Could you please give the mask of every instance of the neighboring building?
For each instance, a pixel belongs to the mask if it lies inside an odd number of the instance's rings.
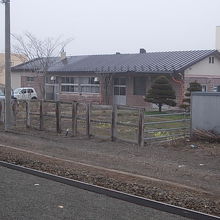
[[[5,82],[5,55],[4,53],[0,53],[0,84],[3,84],[4,86]],[[16,54],[11,54],[11,65],[14,66],[19,64],[25,62],[25,58],[23,56]]]
[[[188,87],[190,82],[195,81],[199,82],[202,86],[202,91],[205,92],[211,92],[216,91],[220,92],[220,60],[219,56],[220,50],[220,26],[216,27],[216,51],[219,51],[218,52],[211,54],[205,59],[202,60],[198,63],[196,63],[188,68],[184,71],[185,81],[185,87]]]
[[[59,58],[46,58],[40,59],[38,58],[18,65],[11,68],[11,79],[12,89],[23,87],[34,87],[38,95],[38,98],[41,99],[44,97],[45,85],[45,71],[46,70],[48,65],[50,65],[58,59]],[[44,71],[41,69],[45,69],[45,70]]]

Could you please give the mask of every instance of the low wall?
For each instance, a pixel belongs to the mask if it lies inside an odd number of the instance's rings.
[[[192,93],[191,104],[192,124],[192,132],[194,128],[195,129],[199,129],[210,130],[215,131],[215,132],[220,134],[220,93],[214,92],[207,93],[203,92],[194,92],[196,93]]]

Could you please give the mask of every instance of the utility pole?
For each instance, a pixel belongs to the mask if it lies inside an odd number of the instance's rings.
[[[2,4],[3,2],[5,5],[5,131],[7,131],[11,128],[12,124],[12,120],[11,115],[12,117],[11,98],[11,54],[10,35],[10,0],[2,0]]]

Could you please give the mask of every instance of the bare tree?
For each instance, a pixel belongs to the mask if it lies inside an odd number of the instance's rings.
[[[28,61],[32,61],[28,63],[29,67],[29,68],[38,73],[37,75],[43,77],[45,83],[45,75],[48,69],[48,67],[57,59],[53,59],[54,57],[58,57],[61,50],[63,50],[66,45],[72,41],[72,39],[69,39],[62,41],[60,37],[56,38],[57,39],[51,38],[47,38],[43,40],[41,40],[37,38],[32,34],[28,32],[26,32],[22,35],[11,34],[14,40],[14,42],[13,49],[14,53],[19,55],[19,57],[25,57],[27,62]],[[43,85],[38,85],[41,90],[43,96],[45,99],[45,86],[43,82]]]

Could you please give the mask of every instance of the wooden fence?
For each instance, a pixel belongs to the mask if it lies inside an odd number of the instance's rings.
[[[171,123],[173,122],[170,120],[155,120],[161,115],[146,115],[144,108],[140,108],[124,106],[114,105],[113,106],[107,105],[88,104],[75,102],[65,102],[57,101],[59,102],[38,100],[29,101],[15,101],[13,104],[13,119],[15,128],[34,128],[43,131],[53,131],[57,133],[75,137],[79,135],[85,135],[89,138],[93,137],[110,138],[111,141],[120,140],[137,144],[142,147],[145,142],[153,141],[167,138],[159,136],[168,136],[168,138],[174,138],[175,134],[170,135],[169,131],[179,131],[178,136],[185,136],[187,129],[185,125],[183,130],[181,127],[177,128],[169,127],[162,128],[157,126],[158,124]],[[0,119],[4,122],[4,109],[0,108]],[[186,122],[185,115],[183,119],[174,120],[174,123]],[[149,121],[149,118],[153,118],[154,121]],[[166,115],[168,118],[169,114]]]

